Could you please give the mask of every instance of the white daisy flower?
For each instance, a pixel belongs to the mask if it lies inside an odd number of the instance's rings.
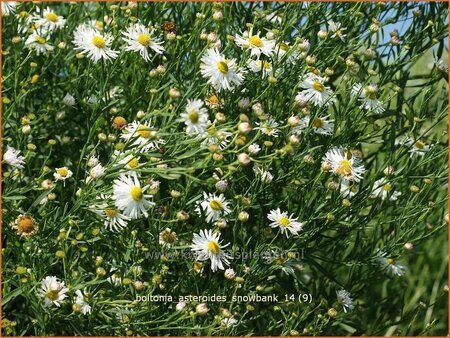
[[[409,151],[412,158],[414,155],[423,156],[429,151],[430,147],[430,145],[425,144],[423,141],[419,140],[414,141],[413,139],[410,139],[407,144],[412,148]]]
[[[257,165],[256,164],[253,168],[253,170],[257,176],[261,179],[262,182],[268,184],[272,182],[273,178],[273,176],[271,172],[267,170],[265,170],[259,166]]]
[[[249,59],[247,63],[248,68],[252,71],[252,72],[261,74],[262,73],[263,78],[272,73],[272,66],[270,62],[263,60],[255,60]]]
[[[261,147],[256,143],[254,143],[248,146],[248,150],[250,154],[254,155],[258,154],[261,150]]]
[[[261,130],[262,133],[269,136],[277,137],[280,130],[278,129],[279,123],[276,121],[271,117],[269,117],[269,119],[262,122],[256,122],[257,127],[253,128],[256,130]]]
[[[196,260],[199,261],[211,260],[211,268],[213,272],[217,271],[218,269],[223,270],[225,269],[224,264],[229,265],[229,259],[231,259],[231,256],[223,250],[223,249],[230,244],[222,245],[220,239],[220,234],[215,234],[210,230],[201,230],[199,234],[194,234],[193,240],[193,244],[191,245],[191,249],[197,256]]]
[[[3,16],[7,16],[10,14],[15,12],[15,8],[17,4],[17,2],[15,1],[1,1],[1,9]]]
[[[122,278],[121,274],[119,270],[115,268],[112,268],[111,267],[110,272],[114,272],[111,275],[107,280],[108,282],[117,287],[121,285],[122,283]]]
[[[274,24],[281,24],[283,19],[278,13],[274,12],[267,15],[266,16],[266,20],[271,23]]]
[[[328,150],[323,159],[326,165],[328,165],[333,173],[343,179],[358,182],[362,180],[365,169],[360,159],[352,155],[350,151],[346,151],[341,147],[335,147],[329,150]]]
[[[75,104],[75,99],[71,94],[67,93],[66,94],[63,99],[63,103],[67,105],[68,106],[74,106]]]
[[[45,55],[49,52],[53,51],[54,47],[47,43],[46,37],[46,33],[45,33],[41,30],[36,30],[29,36],[25,42],[25,47],[36,51],[37,56],[41,54]]]
[[[305,98],[315,106],[320,106],[324,105],[327,106],[332,104],[337,99],[333,96],[333,92],[329,87],[324,85],[325,79],[312,73],[308,73],[308,74],[302,77],[301,80],[300,87],[304,89],[303,91],[298,93],[298,95],[303,93]]]
[[[293,131],[294,134],[299,134],[310,125],[313,130],[316,134],[327,135],[332,135],[334,130],[334,121],[328,116],[321,117],[319,116],[312,119],[310,116],[304,116],[300,121],[299,125],[294,128]]]
[[[167,228],[160,232],[159,237],[159,244],[166,247],[170,247],[176,242],[177,238],[177,237],[176,233],[171,230],[170,228]]]
[[[216,90],[220,91],[225,89],[231,91],[242,83],[244,79],[242,73],[238,68],[235,59],[227,59],[216,49],[208,49],[205,54],[201,59],[201,74],[208,79],[208,84],[212,85]]]
[[[438,70],[442,72],[447,73],[449,72],[447,62],[443,62],[445,61],[441,59],[436,56],[434,58],[434,65]]]
[[[206,129],[209,121],[208,118],[209,118],[207,109],[203,105],[203,101],[197,99],[195,100],[188,100],[186,107],[184,112],[180,114],[181,118],[179,120],[180,122],[184,122],[186,126],[186,135],[202,135],[206,133]]]
[[[66,293],[70,290],[65,287],[65,283],[61,281],[55,276],[47,276],[41,282],[40,294],[44,299],[44,305],[46,306],[55,305],[60,308],[61,302],[67,297]]]
[[[116,207],[126,216],[132,219],[137,219],[143,216],[148,217],[147,209],[154,206],[156,204],[146,199],[152,196],[144,194],[148,187],[148,186],[142,187],[136,174],[134,173],[129,175],[122,175],[113,182],[113,195],[112,197],[115,202]]]
[[[122,230],[127,227],[127,223],[132,219],[122,214],[121,214],[117,208],[105,202],[109,199],[105,196],[100,194],[101,202],[93,205],[89,209],[93,212],[102,217],[104,226],[110,231],[117,232]]]
[[[345,41],[345,37],[348,36],[343,32],[347,29],[343,27],[342,28],[342,24],[338,22],[335,22],[331,20],[328,22],[329,29],[334,33],[330,36],[333,38],[340,38],[343,42]]]
[[[100,163],[90,169],[89,172],[89,179],[97,179],[105,175],[105,169]]]
[[[221,194],[218,196],[204,192],[203,195],[204,199],[200,202],[201,201],[197,202],[197,206],[195,210],[201,217],[202,212],[206,213],[206,222],[213,222],[219,219],[224,216],[228,215],[232,211],[229,207],[229,202],[225,198],[223,194]]]
[[[351,198],[357,194],[359,190],[359,189],[358,185],[354,182],[352,181],[348,181],[344,179],[345,180],[341,180],[340,187],[340,191],[341,195],[345,198]]]
[[[238,323],[238,319],[237,321],[234,317],[228,317],[230,318],[225,318],[221,320],[221,326],[225,328],[230,328],[234,326],[234,325]]]
[[[391,201],[396,201],[401,194],[401,192],[395,191],[392,190],[392,186],[390,182],[385,178],[382,178],[374,182],[374,190],[372,194],[375,197],[379,197],[383,200],[387,199],[389,197],[390,202]]]
[[[402,136],[395,140],[395,144],[405,146],[411,148],[407,151],[410,153],[410,157],[413,157],[414,155],[423,156],[430,150],[431,145],[427,145],[424,141],[408,136]]]
[[[406,268],[401,264],[397,263],[396,260],[386,253],[380,250],[379,249],[377,253],[378,255],[377,261],[381,266],[384,272],[385,271],[388,275],[395,276],[403,276],[405,273]]]
[[[120,164],[122,168],[123,167],[130,170],[130,172],[135,170],[136,169],[140,166],[139,159],[140,161],[140,157],[135,155],[131,153],[127,153],[116,150],[115,150],[112,156],[114,163]]]
[[[364,87],[359,82],[352,87],[352,95],[358,98],[361,104],[360,108],[365,110],[372,111],[377,114],[383,113],[385,109],[382,107],[383,103],[377,99],[378,90],[378,86],[373,84],[367,85],[369,86]]]
[[[123,130],[123,134],[121,134],[121,137],[126,140],[131,140],[133,146],[139,146],[141,152],[145,152],[154,149],[159,149],[159,145],[164,143],[164,140],[156,138],[157,133],[151,126],[150,122],[142,122],[134,121],[127,125]]]
[[[89,298],[87,294],[86,295],[80,290],[76,290],[75,295],[76,293],[76,297],[74,299],[75,304],[79,305],[81,309],[80,310],[83,315],[90,314],[91,312],[91,307],[88,303],[88,298]]]
[[[289,44],[288,42],[280,42],[276,45],[275,50],[275,54],[278,60],[282,60],[286,57],[286,61],[293,63],[299,58],[299,54],[297,49],[293,49]]]
[[[5,163],[11,166],[20,169],[24,169],[25,159],[24,157],[20,155],[21,151],[9,146],[7,146],[7,151],[3,154],[3,159]]]
[[[272,210],[268,213],[267,218],[273,222],[269,224],[270,227],[275,228],[279,227],[282,233],[288,238],[290,233],[295,236],[299,234],[297,233],[303,229],[303,223],[297,221],[299,217],[294,218],[292,213],[289,217],[288,212],[282,212],[278,207],[276,210]]]
[[[336,293],[338,302],[343,306],[343,309],[345,313],[354,309],[354,304],[349,292],[343,289],[336,291]]]
[[[53,174],[56,181],[60,181],[60,180],[64,182],[67,179],[73,176],[73,172],[66,167],[60,167],[62,168],[57,168],[55,169],[55,173]]]
[[[110,48],[113,39],[111,34],[105,33],[101,33],[96,29],[91,26],[84,24],[80,24],[76,29],[74,34],[74,38],[73,42],[75,46],[75,50],[80,50],[82,54],[87,54],[88,57],[95,62],[99,61],[100,59],[111,60],[117,58],[118,52]]]
[[[61,16],[60,16],[48,7],[43,10],[42,18],[40,15],[40,9],[38,6],[36,10],[37,11],[38,15],[34,15],[33,20],[37,25],[40,28],[46,31],[51,32],[64,27],[65,25],[66,20]]]
[[[221,150],[225,149],[228,144],[229,144],[232,133],[222,130],[218,130],[215,125],[216,124],[210,124],[204,134],[199,136],[202,140],[201,145],[206,147],[212,144],[217,145]]]
[[[125,37],[122,39],[129,45],[124,49],[127,51],[131,51],[138,52],[146,61],[150,61],[149,49],[158,54],[162,54],[165,50],[160,39],[153,37],[153,30],[150,30],[143,25],[139,23],[135,24],[132,24],[128,27],[126,32],[121,32]]]
[[[269,40],[263,37],[260,37],[260,32],[254,35],[251,30],[250,32],[246,32],[242,35],[236,35],[235,41],[238,46],[243,50],[250,49],[251,56],[255,56],[259,58],[261,54],[271,57],[273,53],[275,46],[275,40]]]

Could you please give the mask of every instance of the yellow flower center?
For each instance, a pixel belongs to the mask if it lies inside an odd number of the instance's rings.
[[[51,12],[47,14],[46,15],[46,19],[54,23],[58,22],[58,17],[55,13]]]
[[[313,82],[312,87],[317,91],[321,93],[324,92],[325,88],[323,84],[317,80]]]
[[[110,218],[112,218],[116,217],[118,213],[116,212],[118,211],[112,208],[106,208],[104,211],[106,216]]]
[[[68,170],[65,168],[60,168],[56,170],[57,174],[59,174],[59,176],[63,177],[67,177],[68,173]]]
[[[378,97],[376,95],[377,93],[377,88],[373,86],[369,86],[365,88],[364,92],[366,97],[372,100],[374,100]]]
[[[143,197],[143,193],[141,188],[137,186],[133,186],[130,191],[130,194],[133,200],[136,201],[141,201]]]
[[[415,147],[419,149],[423,149],[425,145],[422,141],[419,140],[415,142]]]
[[[188,117],[190,121],[194,124],[196,124],[199,120],[199,115],[198,111],[192,111],[188,113]]]
[[[252,45],[256,47],[263,47],[263,41],[257,36],[250,36],[252,37],[248,38],[248,42]]]
[[[229,68],[226,61],[221,61],[217,62],[217,69],[223,74],[227,74],[229,70]]]
[[[320,118],[314,118],[312,124],[314,128],[322,128],[324,125],[324,121]]]
[[[290,223],[290,221],[288,217],[284,216],[283,216],[279,219],[279,223],[284,227],[288,227]]]
[[[386,261],[387,263],[392,265],[395,264],[395,260],[392,258],[387,258]]]
[[[383,185],[382,189],[386,191],[390,191],[391,189],[391,185],[388,183],[387,183]]]
[[[51,290],[47,292],[46,295],[47,298],[52,301],[56,301],[58,299],[59,295],[59,290]]]
[[[211,104],[217,105],[218,103],[219,105],[219,100],[217,96],[213,94],[214,95],[212,95],[208,98],[208,102]]]
[[[150,127],[143,125],[139,125],[136,132],[140,137],[147,139],[151,137],[151,132]]]
[[[139,163],[137,158],[134,158],[132,159],[127,163],[129,167],[133,169],[137,167],[138,167]]]
[[[210,201],[210,207],[214,210],[221,210],[222,208],[222,202],[219,200],[214,200]]]
[[[264,60],[260,60],[259,62],[258,60],[258,64],[261,69],[269,69],[270,67],[270,63]]]
[[[208,127],[207,131],[208,135],[215,136],[217,134],[217,130],[215,126],[216,125],[210,125],[212,126]]]
[[[35,38],[35,42],[39,44],[44,44],[46,43],[46,39],[40,36],[36,36]]]
[[[151,38],[148,34],[140,34],[137,38],[138,43],[139,43],[145,47],[148,47],[150,44],[152,39]]]
[[[352,171],[352,164],[349,159],[344,159],[340,161],[338,166],[336,170],[337,174],[341,176],[346,176],[351,175]]]
[[[117,128],[121,128],[125,126],[127,122],[126,119],[120,116],[115,116],[113,120],[113,126]]]
[[[29,217],[24,217],[18,221],[18,226],[21,231],[25,233],[31,233],[35,228],[35,221]]]
[[[167,231],[163,231],[161,235],[162,240],[167,243],[171,244],[175,242],[176,237],[175,236],[172,232]]]
[[[278,44],[280,45],[278,45],[280,49],[286,52],[288,49],[289,48],[287,44],[282,42],[280,43]]]
[[[220,251],[220,247],[218,243],[214,241],[210,241],[207,246],[209,251],[215,254],[218,254]]]
[[[101,36],[96,35],[96,36],[93,37],[92,40],[93,45],[97,47],[98,48],[104,48],[106,44],[106,43],[105,39]]]

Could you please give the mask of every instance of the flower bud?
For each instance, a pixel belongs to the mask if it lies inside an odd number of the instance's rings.
[[[238,156],[238,161],[243,165],[248,165],[251,161],[251,159],[249,155],[245,153],[240,153]]]

